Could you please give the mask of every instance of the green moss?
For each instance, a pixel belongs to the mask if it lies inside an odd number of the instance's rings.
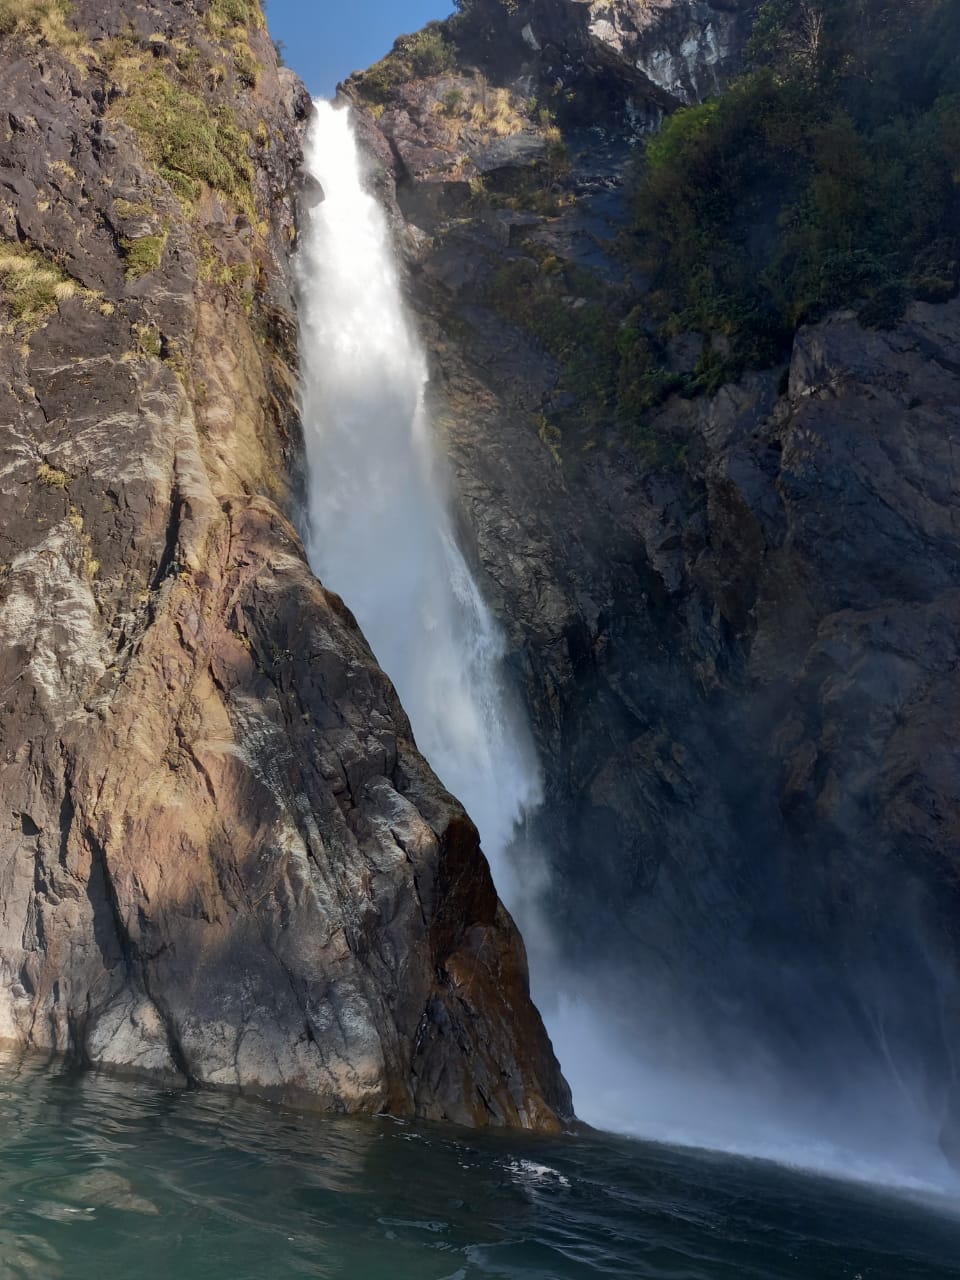
[[[125,274],[127,279],[137,279],[160,268],[168,237],[166,233],[159,235],[149,235],[131,239],[121,238],[121,249],[125,262]]]
[[[151,218],[155,212],[152,206],[144,202],[132,202],[122,198],[116,198],[113,203],[113,210],[117,217],[124,220],[143,219]]]
[[[205,185],[247,212],[256,221],[252,188],[253,166],[249,153],[253,140],[239,126],[232,110],[224,105],[215,110],[197,94],[176,81],[168,71],[156,64],[127,59],[117,75],[124,92],[111,110],[135,130],[146,155],[181,200],[189,206],[199,200]]]
[[[251,262],[243,262],[229,265],[210,239],[204,235],[199,241],[198,276],[200,280],[227,287],[243,288],[251,283],[256,272]]]

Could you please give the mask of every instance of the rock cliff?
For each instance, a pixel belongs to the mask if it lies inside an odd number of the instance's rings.
[[[646,287],[620,253],[630,147],[665,111],[711,91],[737,65],[753,12],[750,5],[521,3],[505,6],[485,0],[441,29],[438,53],[407,37],[384,63],[342,87],[366,117],[367,137],[411,263],[411,290],[433,353],[435,407],[457,477],[463,531],[512,646],[513,669],[531,714],[548,780],[538,833],[554,869],[549,909],[574,972],[611,996],[621,1022],[689,1052],[700,1040],[734,1064],[756,1044],[798,1089],[872,1061],[941,1115],[960,1064],[960,834],[958,437],[960,302],[913,303],[893,327],[871,330],[845,311],[800,328],[785,363],[696,398],[670,397],[625,434],[602,409],[603,347],[594,340],[610,310],[624,316]],[[704,350],[702,335],[678,333],[669,344],[674,369],[691,369]]]
[[[311,105],[301,85],[279,66],[256,0],[77,0],[0,6],[0,784],[0,1038],[68,1056],[86,1066],[148,1073],[171,1081],[226,1086],[320,1108],[444,1117],[467,1123],[556,1127],[570,1112],[569,1096],[528,991],[523,944],[495,893],[473,824],[418,755],[405,714],[344,605],[311,577],[293,521],[298,511],[295,310],[289,283],[301,131]]]

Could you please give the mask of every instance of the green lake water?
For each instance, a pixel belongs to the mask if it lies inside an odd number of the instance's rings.
[[[903,1280],[960,1277],[960,1203],[810,1176],[769,1163],[668,1148],[594,1133],[556,1140],[513,1135],[479,1135],[437,1126],[302,1116],[219,1094],[172,1092],[30,1064],[0,1067],[0,1278],[98,1280],[280,1280],[287,1277],[344,1277],[353,1280],[578,1280],[601,1276],[656,1280]]]

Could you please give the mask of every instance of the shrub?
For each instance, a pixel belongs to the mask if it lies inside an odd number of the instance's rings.
[[[221,32],[230,27],[241,27],[262,30],[265,26],[265,20],[259,0],[211,0],[210,8],[208,12],[208,24],[214,31]]]
[[[464,105],[465,97],[464,92],[461,88],[455,87],[445,93],[442,102],[444,112],[450,116],[456,116],[460,114]]]
[[[821,13],[804,0],[769,0],[762,8],[750,49],[758,65],[717,99],[676,113],[649,143],[635,178],[632,255],[654,282],[654,321],[674,333],[684,328],[725,335],[729,352],[721,361],[712,353],[697,374],[696,388],[709,390],[748,367],[770,365],[786,350],[796,326],[838,306],[856,306],[865,324],[893,324],[911,295],[922,291],[942,299],[956,290],[960,252],[960,7],[933,0],[864,0],[858,5],[824,5]]]
[[[360,76],[356,83],[361,96],[373,103],[384,103],[394,87],[410,81],[439,75],[455,66],[457,55],[456,46],[446,39],[440,23],[432,23],[418,33],[399,37],[388,55]]]
[[[438,24],[432,24],[413,36],[401,37],[395,47],[410,65],[415,76],[421,78],[438,75],[450,69],[454,64],[456,57],[455,47],[446,40]]]

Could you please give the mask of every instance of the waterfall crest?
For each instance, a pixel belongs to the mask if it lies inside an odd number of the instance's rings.
[[[541,796],[536,759],[522,715],[512,705],[502,678],[503,641],[455,539],[444,472],[433,447],[425,406],[426,358],[406,318],[389,227],[379,203],[364,189],[360,157],[348,113],[320,100],[308,140],[305,163],[326,197],[312,212],[301,258],[302,300],[303,412],[310,494],[308,552],[314,570],[329,588],[343,594],[409,715],[420,750],[476,822],[500,892],[509,905],[514,878],[505,854],[517,824]]]

